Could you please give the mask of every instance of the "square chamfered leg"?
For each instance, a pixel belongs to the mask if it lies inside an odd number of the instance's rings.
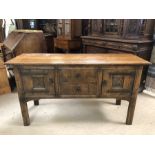
[[[34,100],[34,105],[37,106],[39,105],[39,100]]]
[[[30,125],[30,120],[28,111],[27,102],[20,100],[20,104],[21,110],[23,121],[24,126],[26,126]]]
[[[129,100],[128,112],[127,113],[126,124],[128,125],[132,125],[133,118],[136,104],[137,96],[140,83],[141,76],[142,72],[142,67],[139,67],[136,71],[136,73],[135,77],[133,90],[132,95]]]
[[[136,104],[136,97],[132,98],[131,98],[129,102],[128,110],[127,114],[126,123],[128,125],[132,125],[133,118]]]
[[[116,105],[121,105],[121,100],[120,99],[116,99]]]

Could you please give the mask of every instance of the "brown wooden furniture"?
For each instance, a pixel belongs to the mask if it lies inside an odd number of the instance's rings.
[[[4,29],[2,26],[3,21],[4,20],[0,19],[0,43],[4,41],[5,36]]]
[[[5,66],[4,67],[4,63],[0,58],[0,95],[3,94],[12,92],[11,91],[9,84],[8,78]]]
[[[71,51],[72,50],[80,50],[81,46],[81,41],[80,37],[82,29],[81,26],[82,26],[81,24],[81,20],[77,19],[58,19],[57,22],[57,38],[54,39],[54,43],[55,51],[57,51],[57,49],[62,49],[66,51],[67,52]]]
[[[5,61],[11,58],[21,54],[24,53],[41,53],[46,52],[46,48],[45,39],[43,32],[39,30],[16,30],[12,32],[11,32],[5,40],[4,40],[3,44],[4,48],[3,53],[4,57],[4,61]]]
[[[47,53],[54,53],[54,37],[56,37],[52,34],[48,33],[44,33],[45,41],[46,41]]]
[[[105,19],[107,20],[101,19],[91,19],[93,20],[89,20],[89,22],[88,26],[89,32],[88,36],[82,36],[83,52],[86,53],[129,53],[134,54],[146,60],[150,60],[151,53],[153,45],[152,39],[154,26],[154,20],[150,19]],[[146,67],[143,71],[143,73],[141,82],[141,86],[144,86],[145,81],[146,77],[147,69]]]
[[[148,65],[148,62],[136,56],[129,54],[50,54],[23,54],[7,62],[6,64],[12,64],[14,67],[14,71],[18,90],[19,98],[23,119],[24,125],[29,125],[30,121],[27,106],[27,101],[34,100],[35,105],[38,105],[39,101],[38,100],[43,98],[116,98],[116,103],[118,106],[121,102],[121,100],[125,100],[129,101],[128,113],[127,115],[126,124],[132,124],[133,116],[136,103],[137,94],[142,71],[143,65]]]
[[[4,59],[3,58],[3,52],[2,54],[3,43],[0,43],[0,58]]]

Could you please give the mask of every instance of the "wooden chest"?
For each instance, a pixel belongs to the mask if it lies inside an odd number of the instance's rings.
[[[38,100],[43,98],[116,98],[116,103],[120,104],[121,100],[125,100],[129,101],[129,105],[127,117],[126,124],[132,124],[133,115],[141,76],[142,66],[150,63],[138,57],[131,54],[50,54],[23,54],[7,62],[7,64],[12,64],[14,67],[14,71],[18,89],[20,103],[23,117],[24,125],[29,125],[30,123],[27,107],[27,101],[34,100],[35,104],[39,104]]]

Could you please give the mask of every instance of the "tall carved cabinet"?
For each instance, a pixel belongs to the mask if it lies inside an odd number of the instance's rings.
[[[82,36],[83,52],[86,53],[131,53],[141,57],[145,59],[146,60],[150,60],[151,53],[153,45],[153,37],[154,23],[155,23],[153,19],[93,19],[88,21],[88,35],[86,36]],[[141,81],[141,87],[144,85],[146,77],[147,68],[145,68],[143,72],[143,73]]]
[[[81,38],[80,40],[82,26],[81,21],[80,19],[58,19],[57,22],[57,36],[54,40],[54,46],[55,50],[60,49],[62,49],[66,51],[67,52],[71,51],[72,50],[80,50],[81,46]]]

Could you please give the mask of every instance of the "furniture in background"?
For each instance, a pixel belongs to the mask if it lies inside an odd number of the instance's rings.
[[[4,40],[3,44],[3,48],[2,53],[3,51],[4,61],[5,61],[23,53],[41,53],[46,52],[46,48],[45,39],[43,32],[40,30],[16,30],[12,32],[8,35],[8,37]]]
[[[82,36],[83,52],[86,53],[131,53],[136,55],[146,60],[150,60],[151,53],[153,45],[152,39],[153,35],[154,24],[154,20],[150,19],[91,19],[93,20],[89,20],[88,29],[89,29],[88,34],[88,36]],[[143,71],[143,73],[141,83],[141,87],[143,88],[145,82],[147,70],[147,66]]]
[[[2,26],[3,21],[4,20],[0,19],[0,42],[1,44],[4,40],[5,36],[5,32],[3,27]]]
[[[155,36],[154,38],[154,43],[152,52],[150,62],[153,64],[150,64],[148,69],[146,81],[145,86],[146,90],[144,90],[145,93],[155,97]]]
[[[49,33],[44,33],[45,41],[46,43],[47,53],[54,53],[54,38],[55,36],[53,34]]]
[[[4,64],[4,63],[0,57],[0,95],[3,94],[12,92],[11,91],[9,83],[7,74],[5,65]]]
[[[80,19],[58,19],[57,22],[57,36],[54,40],[54,45],[55,51],[56,53],[57,49],[62,49],[66,52],[70,52],[72,50],[80,50],[81,48],[81,41],[80,37],[82,32],[82,24]]]
[[[30,121],[28,112],[27,103],[28,101],[33,100],[35,105],[39,105],[39,99],[54,98],[116,98],[116,104],[119,105],[121,104],[121,100],[125,100],[129,101],[128,111],[126,120],[126,124],[132,124],[137,95],[143,66],[151,63],[142,59],[134,55],[130,54],[50,54],[23,54],[5,63],[13,65],[16,80],[20,103],[23,120],[24,125],[29,125]]]
[[[54,36],[55,38],[57,33],[56,26],[56,19],[16,19],[17,30],[18,29],[31,29],[42,30],[44,34],[47,50],[47,53],[53,53],[54,51]]]
[[[3,59],[3,52],[2,54],[3,43],[0,43],[0,59]]]

